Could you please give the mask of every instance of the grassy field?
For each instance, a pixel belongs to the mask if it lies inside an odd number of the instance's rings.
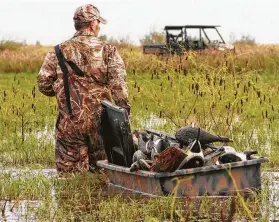
[[[180,127],[195,121],[204,129],[216,134],[228,136],[234,140],[232,146],[240,150],[248,149],[257,150],[260,155],[270,157],[270,167],[275,167],[279,164],[278,153],[278,121],[279,109],[278,105],[279,95],[279,88],[276,80],[277,76],[272,73],[260,73],[256,70],[238,74],[229,73],[224,69],[215,69],[210,74],[206,72],[193,72],[186,75],[172,71],[164,74],[136,73],[128,73],[129,94],[132,106],[132,114],[131,121],[133,129],[143,129],[147,126],[173,133]],[[54,126],[57,113],[56,99],[43,96],[37,89],[36,80],[36,74],[22,73],[20,74],[0,74],[1,100],[0,123],[1,151],[0,160],[2,167],[9,167],[14,166],[21,167],[25,166],[32,167],[54,167],[54,151],[53,147],[54,135]]]
[[[35,216],[40,221],[52,220],[61,221],[158,221],[168,220],[187,221],[212,217],[212,207],[216,212],[214,221],[223,221],[231,216],[235,220],[246,218],[264,222],[276,208],[270,200],[270,179],[263,178],[264,189],[262,194],[255,194],[254,200],[244,200],[240,197],[226,201],[226,204],[212,203],[208,197],[197,203],[188,200],[176,201],[171,198],[140,199],[135,197],[116,195],[108,196],[104,177],[98,174],[94,175],[88,173],[73,176],[69,179],[49,178],[40,173],[34,176],[29,173],[30,169],[55,168],[54,149],[54,126],[57,113],[57,106],[55,98],[48,98],[38,92],[36,78],[43,58],[49,48],[21,45],[0,47],[0,169],[25,169],[26,173],[18,178],[9,173],[0,174],[0,200],[19,202],[26,199],[31,202],[25,217]],[[153,128],[173,133],[180,127],[195,121],[202,128],[212,133],[227,136],[235,140],[231,145],[238,150],[252,149],[258,151],[259,155],[268,157],[271,161],[262,167],[266,170],[271,168],[277,169],[279,165],[278,151],[279,139],[278,135],[279,125],[279,81],[277,47],[267,46],[242,47],[237,54],[227,54],[214,52],[206,53],[190,53],[181,57],[174,56],[170,57],[144,56],[137,47],[119,47],[127,67],[128,75],[129,96],[132,106],[131,124],[133,129]],[[39,206],[31,207],[34,200],[39,201]],[[5,206],[3,202],[2,212],[5,212]],[[262,205],[267,208],[262,210]]]

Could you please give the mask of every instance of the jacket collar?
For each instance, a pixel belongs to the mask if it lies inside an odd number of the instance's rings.
[[[96,38],[94,35],[94,33],[88,30],[80,30],[82,31],[77,31],[74,35],[74,37],[81,36],[91,36]]]

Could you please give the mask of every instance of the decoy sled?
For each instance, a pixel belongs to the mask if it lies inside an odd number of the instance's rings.
[[[106,101],[102,101],[103,111],[101,119],[101,130],[107,157],[108,160],[98,161],[97,165],[105,170],[109,179],[109,188],[116,191],[147,195],[148,196],[164,196],[173,195],[177,197],[217,196],[229,196],[236,195],[238,191],[242,194],[250,194],[253,190],[257,192],[261,190],[261,164],[269,161],[267,158],[251,156],[248,160],[217,165],[212,165],[187,169],[182,169],[171,172],[152,172],[143,170],[139,170],[135,172],[131,172],[130,168],[132,164],[133,155],[136,150],[133,144],[132,133],[131,135],[129,120],[126,110],[110,103]],[[166,134],[170,137],[174,136]]]

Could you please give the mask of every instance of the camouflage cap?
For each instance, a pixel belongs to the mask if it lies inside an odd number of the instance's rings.
[[[88,22],[96,20],[98,20],[102,23],[105,24],[108,22],[100,16],[100,13],[98,9],[94,6],[90,4],[86,4],[88,5],[81,6],[76,9],[73,19],[74,19],[74,22]]]

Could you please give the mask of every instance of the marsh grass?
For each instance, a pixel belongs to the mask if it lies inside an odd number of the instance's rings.
[[[38,92],[36,84],[36,75],[31,74],[8,75],[1,75],[0,86],[1,90],[0,105],[0,136],[1,140],[0,145],[0,157],[2,167],[33,165],[39,164],[47,167],[54,166],[53,134],[56,112],[56,104],[54,98],[47,98]]]
[[[278,138],[279,99],[278,68],[279,60],[277,52],[278,47],[250,46],[235,54],[191,52],[181,57],[173,56],[168,57],[144,56],[138,48],[129,46],[119,47],[128,69],[129,96],[132,106],[131,124],[133,129],[143,129],[152,123],[152,128],[174,133],[178,127],[194,122],[211,133],[228,136],[234,140],[232,146],[239,150],[250,149],[257,150],[259,154],[270,158],[270,164],[264,164],[262,168],[278,168],[279,161]],[[278,206],[276,206],[276,198],[271,200],[271,196],[277,195],[271,185],[271,179],[263,177],[263,192],[253,194],[253,198],[243,200],[241,196],[217,202],[208,197],[195,201],[191,199],[176,200],[171,197],[150,199],[124,195],[109,196],[104,178],[99,174],[93,175],[89,173],[74,175],[69,175],[65,178],[57,177],[50,178],[40,173],[35,175],[27,172],[23,175],[16,177],[10,173],[0,175],[0,199],[18,202],[25,200],[30,201],[24,220],[34,216],[39,221],[186,221],[208,220],[223,221],[237,221],[252,218],[258,221],[267,221],[272,216],[278,216]],[[18,45],[0,50],[0,87],[0,168],[14,168],[39,169],[55,166],[54,149],[54,127],[57,111],[56,98],[47,98],[37,91],[36,74],[20,72],[38,72],[45,54],[50,48],[35,46]],[[5,204],[0,204],[1,210],[5,215]],[[38,206],[33,206],[32,201],[38,201]]]
[[[131,124],[133,129],[144,129],[152,119],[156,120],[152,128],[174,133],[178,128],[194,121],[202,128],[214,134],[228,136],[234,140],[232,146],[239,150],[252,149],[258,151],[260,156],[266,156],[270,158],[270,166],[275,166],[279,163],[277,157],[279,140],[278,135],[279,101],[279,86],[276,81],[278,77],[278,73],[271,73],[254,70],[243,73],[231,73],[226,66],[213,69],[205,65],[201,71],[194,70],[187,74],[176,72],[172,69],[167,73],[128,73],[129,96],[132,106]],[[1,74],[0,85],[1,90],[0,105],[0,128],[1,162],[3,166],[15,165],[22,166],[41,165],[45,167],[54,166],[54,128],[57,111],[56,98],[47,98],[37,91],[36,74],[25,74]]]
[[[147,198],[123,194],[113,195],[108,195],[104,178],[99,174],[84,173],[50,177],[46,176],[39,172],[36,175],[26,171],[20,177],[7,173],[1,178],[1,198],[10,201],[15,199],[14,203],[16,207],[22,200],[26,201],[27,209],[22,216],[26,220],[32,218],[38,221],[141,221],[201,221],[205,220],[218,221],[238,221],[242,220],[267,221],[272,218],[271,215],[278,216],[278,207],[270,198],[270,192],[274,192],[273,188],[270,186],[272,182],[269,177],[263,177],[263,188],[262,192],[255,192],[248,198],[243,198],[242,196],[218,198],[206,197],[194,199],[190,198],[178,199],[174,199],[173,196],[158,198]],[[0,204],[3,218],[5,214],[5,206]]]

